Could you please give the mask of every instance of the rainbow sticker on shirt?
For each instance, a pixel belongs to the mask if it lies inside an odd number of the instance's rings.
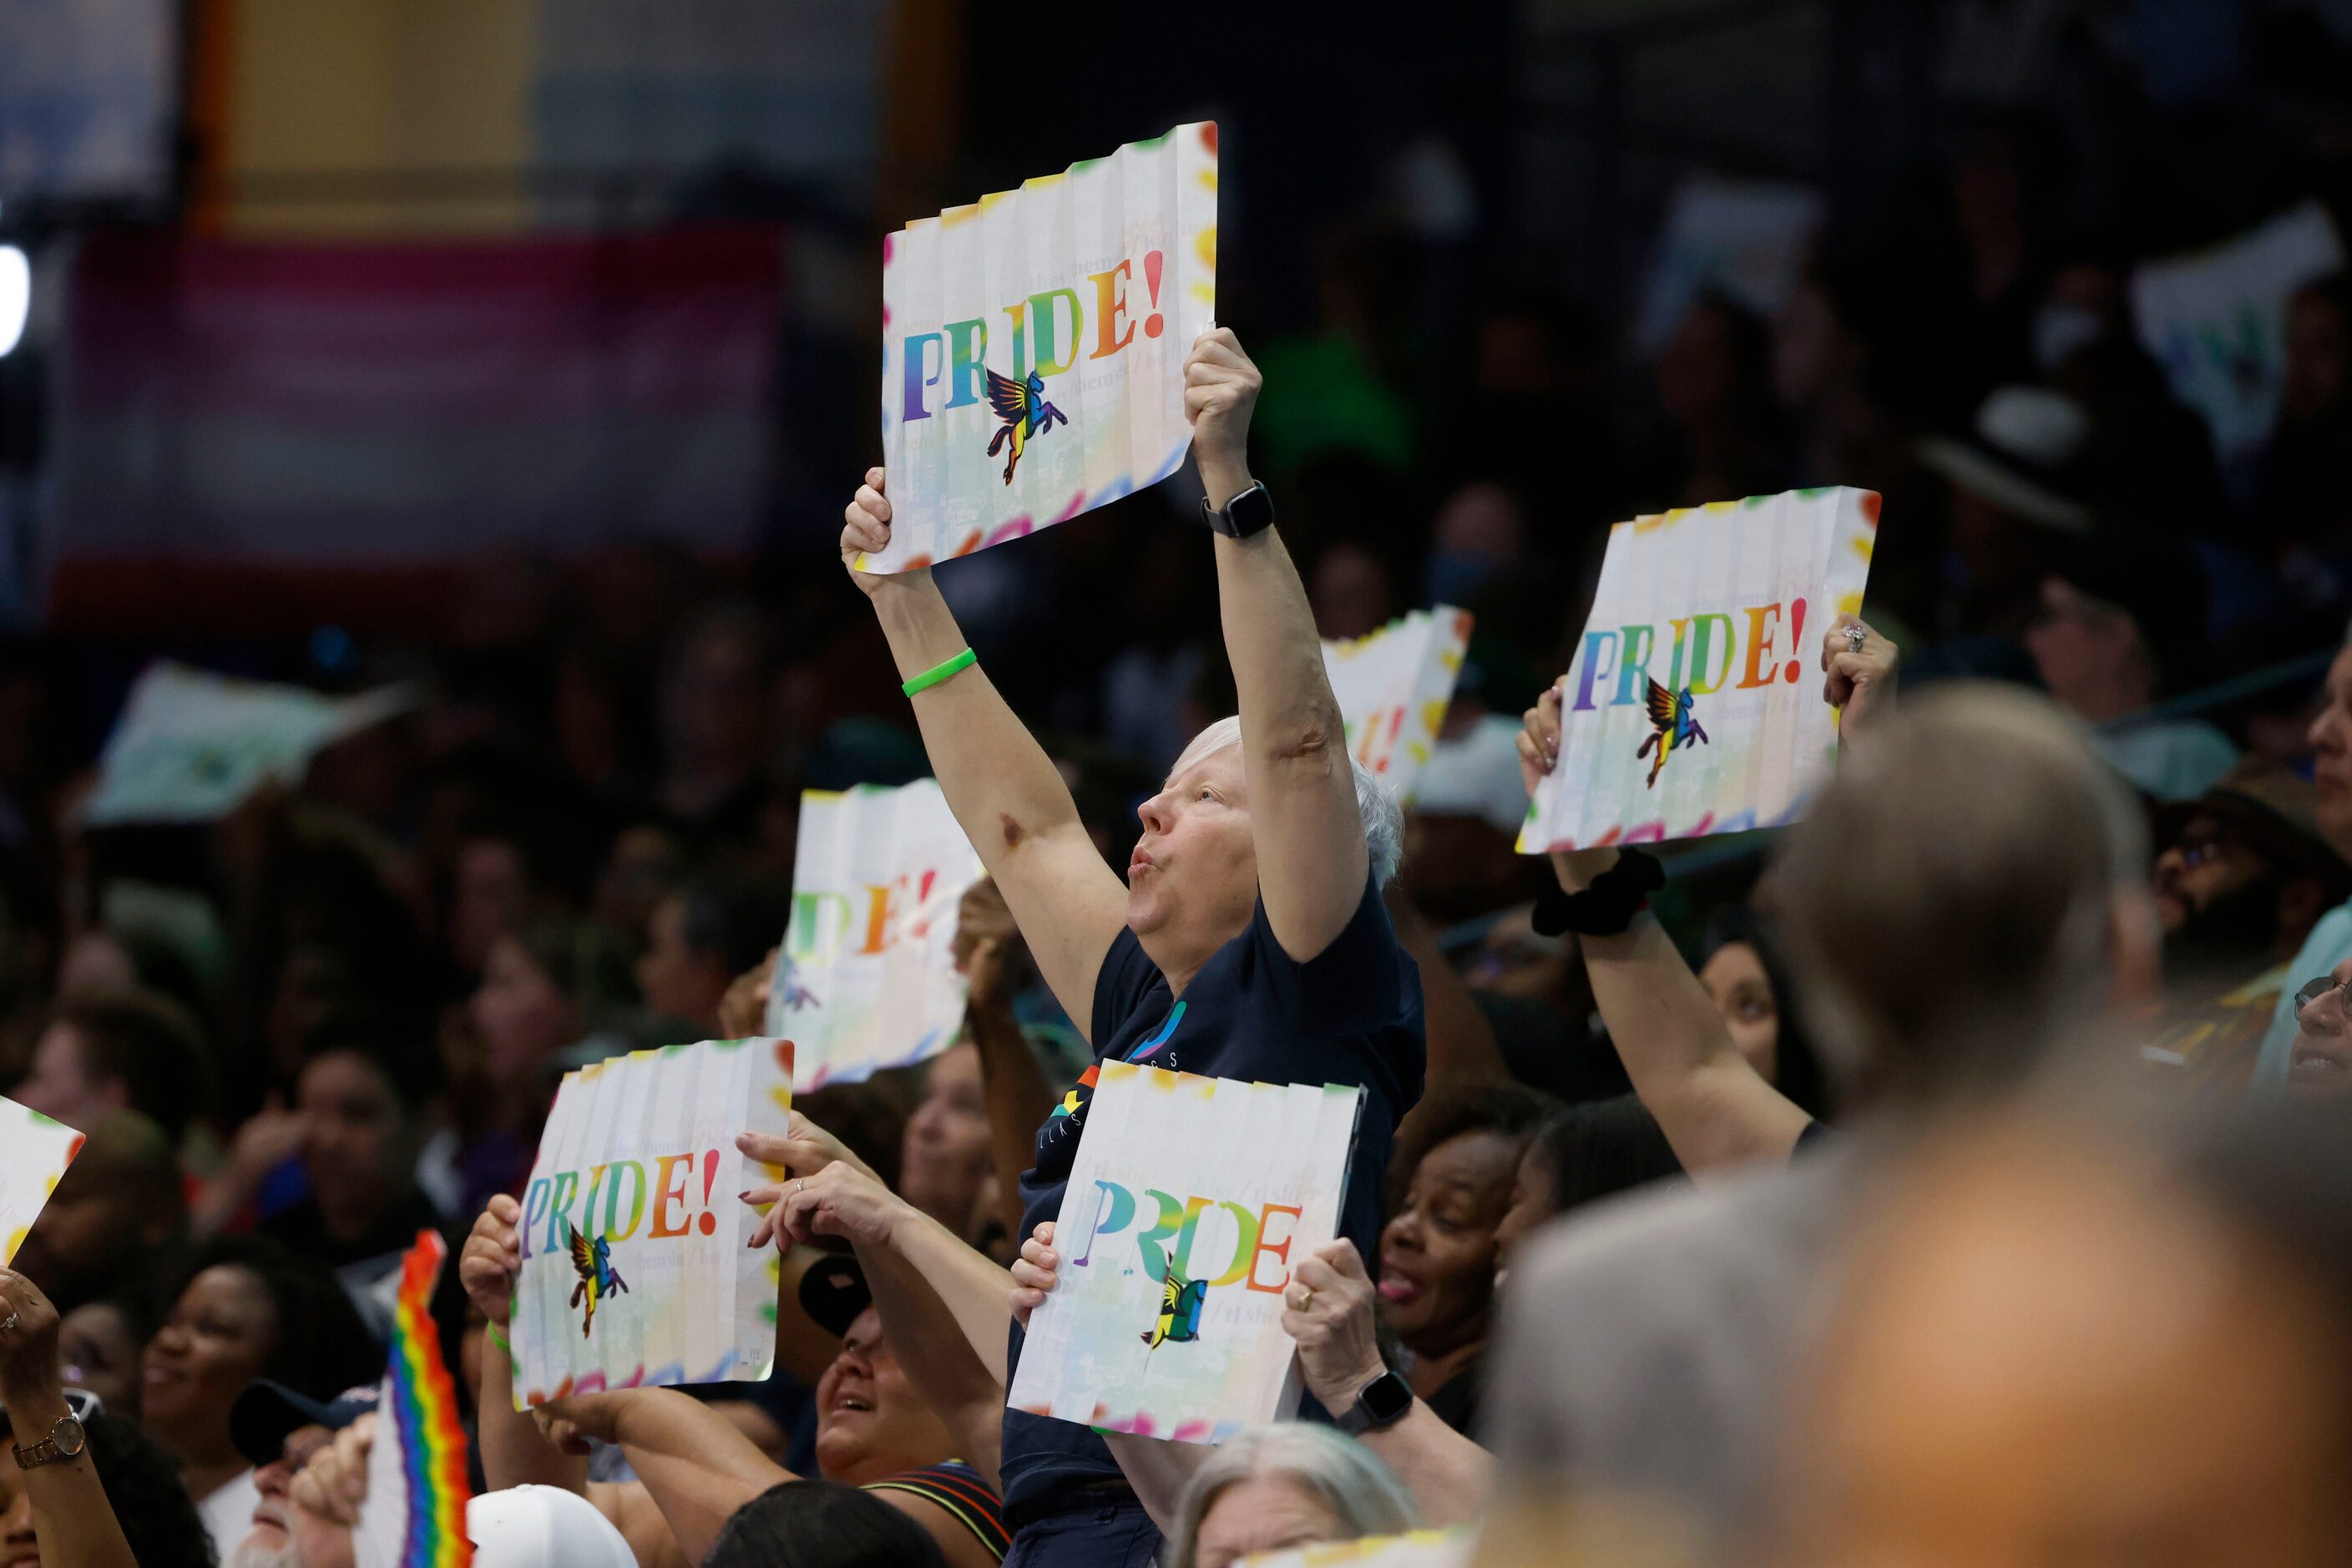
[[[1072,1117],[1078,1112],[1098,1080],[1099,1064],[1088,1068],[1076,1085],[1066,1092],[1062,1101],[1054,1108],[1049,1120]]]

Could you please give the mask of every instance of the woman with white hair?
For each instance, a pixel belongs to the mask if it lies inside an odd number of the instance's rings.
[[[1377,1457],[1361,1444],[1329,1428],[1289,1422],[1252,1429],[1227,1441],[1195,1472],[1178,1507],[1164,1568],[1223,1568],[1250,1554],[1402,1533],[1422,1522],[1410,1494]]]
[[[846,511],[842,554],[885,630],[946,799],[1005,898],[1040,971],[1097,1057],[1243,1080],[1362,1084],[1367,1093],[1340,1226],[1369,1255],[1378,1231],[1386,1156],[1397,1122],[1421,1094],[1426,1052],[1418,973],[1399,944],[1380,896],[1400,853],[1399,810],[1388,791],[1351,762],[1306,594],[1273,521],[1273,502],[1247,471],[1244,446],[1260,376],[1228,330],[1203,333],[1186,360],[1186,401],[1217,567],[1223,626],[1240,713],[1197,736],[1139,813],[1144,829],[1122,881],[1097,852],[1062,775],[979,668],[927,566],[887,576],[856,568],[889,541],[891,511],[882,470],[874,468]],[[1010,1563],[1143,1568],[1160,1539],[1102,1439],[1083,1426],[1007,1411],[1000,1460],[1008,1517],[1017,1530]],[[1026,1235],[1055,1217],[1085,1127],[1092,1070],[1039,1130],[1035,1164],[1022,1181]],[[1020,1352],[1017,1326],[1008,1349],[973,1345],[1007,1384]]]

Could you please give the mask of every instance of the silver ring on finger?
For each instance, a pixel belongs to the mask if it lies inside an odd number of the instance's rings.
[[[1870,635],[1867,627],[1858,621],[1843,628],[1850,651],[1857,654],[1863,650]]]
[[[12,1310],[5,1320],[0,1320],[0,1332],[7,1332],[15,1330],[19,1325],[21,1315],[18,1311]]]

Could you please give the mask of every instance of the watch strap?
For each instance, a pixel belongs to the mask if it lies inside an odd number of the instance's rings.
[[[1275,520],[1272,500],[1262,480],[1257,482],[1230,499],[1223,509],[1212,507],[1204,495],[1200,502],[1202,521],[1214,531],[1234,539],[1247,539],[1271,526]]]
[[[51,1427],[49,1435],[29,1447],[13,1447],[12,1452],[19,1468],[27,1468],[56,1462],[78,1456],[86,1446],[86,1439],[68,1452],[59,1436],[69,1429],[77,1436],[81,1436],[81,1423],[70,1411]]]
[[[1411,1412],[1413,1395],[1402,1376],[1391,1369],[1367,1383],[1349,1407],[1334,1414],[1334,1424],[1347,1436],[1360,1437],[1366,1433],[1391,1426]],[[1373,1390],[1385,1387],[1395,1396],[1393,1412],[1384,1417],[1375,1412],[1368,1396]]]

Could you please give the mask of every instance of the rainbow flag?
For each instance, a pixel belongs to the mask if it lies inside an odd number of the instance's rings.
[[[465,1521],[470,1491],[466,1436],[459,1420],[455,1386],[445,1360],[430,1302],[448,1252],[438,1234],[422,1230],[403,1260],[394,1311],[394,1332],[370,1468],[370,1489],[355,1545],[362,1568],[466,1568],[473,1560]]]

